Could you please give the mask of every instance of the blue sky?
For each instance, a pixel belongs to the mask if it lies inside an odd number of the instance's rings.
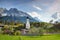
[[[0,0],[0,7],[9,9],[12,8],[16,8],[22,11],[26,12],[33,17],[36,17],[40,20],[47,22],[51,20],[53,18],[50,16],[56,12],[60,12],[60,0]]]

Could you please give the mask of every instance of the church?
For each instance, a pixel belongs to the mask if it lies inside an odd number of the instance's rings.
[[[22,29],[22,34],[27,34],[28,33],[30,28],[30,24],[29,17],[26,17],[26,24],[25,29]]]

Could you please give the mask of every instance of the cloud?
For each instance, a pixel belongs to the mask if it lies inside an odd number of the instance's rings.
[[[46,11],[47,13],[54,14],[56,12],[60,12],[60,0],[55,0],[55,1]]]
[[[45,22],[49,22],[51,19],[52,18],[48,18],[36,12],[30,12],[32,13],[27,12],[31,17],[36,18],[38,19],[35,19],[41,21]]]
[[[42,9],[40,7],[33,5],[33,7],[41,11]]]
[[[48,17],[50,17],[51,20],[56,20],[52,18],[52,15],[56,13],[57,11],[59,14],[60,10],[60,0],[56,0],[50,5],[52,6],[49,6],[45,11],[44,9],[44,14],[42,14]],[[47,19],[47,21],[48,21],[48,20]]]
[[[60,12],[60,0],[19,0],[17,1],[17,0],[14,0],[12,1],[12,0],[9,1],[9,0],[2,1],[0,0],[0,4],[2,4],[2,5],[0,5],[1,7],[11,8],[12,7],[18,8],[18,9],[23,10],[23,11],[30,12],[28,14],[31,15],[32,17],[37,17],[39,20],[43,20],[43,21],[49,21],[51,18],[50,18],[52,14],[54,14],[55,12]],[[40,14],[40,13],[42,13]],[[41,14],[43,14],[41,15]],[[8,4],[7,3],[8,3]]]
[[[35,17],[41,17],[41,15],[36,12],[30,12],[32,13],[27,12],[30,16]]]

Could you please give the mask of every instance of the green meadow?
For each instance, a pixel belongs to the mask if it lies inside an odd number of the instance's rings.
[[[60,40],[60,34],[53,34],[40,36],[19,36],[7,35],[1,35],[0,33],[0,40]]]

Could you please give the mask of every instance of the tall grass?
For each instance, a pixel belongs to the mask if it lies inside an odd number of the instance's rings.
[[[5,35],[0,34],[0,40],[60,40],[60,34],[56,34],[50,35],[38,36],[17,36]]]

